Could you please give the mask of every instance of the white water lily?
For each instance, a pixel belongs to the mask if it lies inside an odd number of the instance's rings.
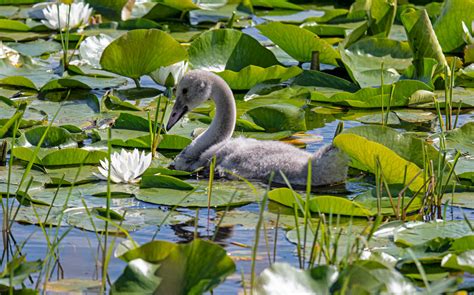
[[[474,39],[472,35],[471,34],[471,29],[470,31],[467,25],[466,25],[464,21],[462,21],[463,36],[464,41],[468,44],[474,44]],[[474,20],[471,25],[471,26],[474,32]]]
[[[5,46],[0,40],[0,59],[5,59],[9,62],[8,63],[16,67],[20,67],[22,64],[21,60],[21,56],[18,51],[15,50],[7,46]]]
[[[96,68],[101,68],[100,64],[100,60],[103,52],[108,45],[115,39],[107,35],[103,34],[99,34],[99,35],[86,38],[80,45],[79,50],[81,60],[71,62],[71,64],[88,64]]]
[[[151,153],[145,154],[144,150],[140,153],[136,148],[133,152],[129,152],[124,149],[122,149],[120,153],[116,152],[111,155],[111,164],[110,179],[115,183],[137,183],[140,179],[140,177],[151,164],[152,157]],[[100,161],[101,166],[98,167],[100,174],[96,173],[93,174],[100,179],[107,180],[108,175],[109,161],[106,159]]]
[[[51,29],[57,30],[60,29],[62,30],[76,28],[88,25],[93,10],[87,3],[79,2],[77,3],[73,3],[70,5],[62,3],[58,5],[59,4],[50,4],[47,8],[43,9],[43,13],[46,19],[41,22]]]
[[[179,82],[188,70],[188,61],[182,61],[165,67],[161,67],[150,74],[150,77],[157,83],[166,86],[173,86],[179,83]]]

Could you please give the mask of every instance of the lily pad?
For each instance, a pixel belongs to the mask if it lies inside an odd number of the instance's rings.
[[[346,68],[354,81],[358,83],[362,88],[381,85],[381,76],[383,75],[384,84],[390,84],[398,81],[400,77],[399,71],[404,70],[410,66],[412,61],[412,52],[407,44],[394,40],[372,37],[363,39],[347,47],[340,45],[341,58]]]
[[[419,152],[426,148],[427,152],[427,158],[436,162],[438,158],[438,154],[437,150],[422,139],[412,134],[399,132],[392,128],[380,126],[357,126],[343,131],[344,134],[355,134],[363,137],[371,141],[377,142],[385,146],[395,152],[406,160],[415,164],[419,167],[423,169],[425,160],[422,153]]]
[[[198,188],[194,191],[184,190],[180,190],[165,188],[142,188],[135,193],[136,198],[142,201],[161,205],[187,207],[208,207],[208,196],[207,181],[201,181],[197,182],[188,182]],[[220,182],[214,181],[212,192],[212,196],[210,200],[210,206],[214,208],[218,207],[243,205],[249,203],[254,202],[258,197],[249,190],[246,184],[235,182]]]
[[[260,31],[282,49],[298,61],[303,62],[311,61],[313,51],[320,51],[320,61],[327,64],[338,65],[336,60],[340,57],[338,52],[329,44],[315,34],[303,28],[292,25],[288,25],[276,22],[257,26]]]
[[[133,209],[111,208],[111,210],[121,218],[124,216],[123,220],[112,220],[113,222],[129,232],[136,231],[144,227],[154,225],[159,225],[165,222],[165,224],[175,224],[184,223],[193,219],[191,217],[174,212],[170,213],[157,208],[145,209]],[[94,212],[94,208],[88,208],[89,213],[83,208],[76,208],[72,209],[68,209],[65,213],[65,219],[67,223],[81,229],[98,232],[105,232],[105,221],[102,219],[97,217],[97,213]],[[121,233],[121,229],[114,225],[109,223],[107,230],[109,232]]]
[[[443,73],[444,69],[447,65],[447,63],[438,39],[434,31],[428,16],[426,10],[419,11],[411,9],[407,9],[402,13],[401,18],[410,41],[410,45],[413,51],[414,63],[417,76],[422,77],[424,70],[421,66],[421,62],[426,58],[432,58],[437,61],[436,73]]]
[[[22,43],[6,43],[7,46],[19,52],[20,54],[34,57],[44,55],[42,54],[52,53],[60,51],[62,47],[59,43],[52,41],[38,40],[30,42]]]
[[[468,224],[463,220],[461,221],[435,221],[428,223],[417,222],[417,223],[405,225],[398,228],[395,232],[394,239],[395,243],[405,247],[409,247],[422,244],[436,238],[459,238],[473,234]]]
[[[206,32],[202,34],[192,42],[189,51],[189,61],[193,69],[204,69],[219,72],[227,70],[238,72],[247,67],[253,65],[265,68],[279,64],[273,53],[264,47],[256,40],[250,36],[239,31],[230,29],[221,29]]]
[[[150,73],[162,66],[167,66],[182,60],[186,58],[186,52],[183,47],[169,35],[162,31],[155,29],[145,30],[145,28],[128,32],[112,42],[103,52],[100,63],[103,69],[134,79],[138,79],[142,76]],[[147,47],[142,45],[147,43]]]
[[[54,147],[65,144],[71,139],[71,135],[66,129],[59,127],[51,126],[48,131],[44,140],[41,146],[44,147]],[[36,146],[38,145],[40,140],[48,128],[45,126],[41,126],[29,130],[25,132],[25,136],[27,140],[31,145]]]
[[[326,196],[315,196],[310,199],[310,211],[316,213],[325,213],[337,215],[358,216],[370,216],[375,214],[370,211],[370,208],[366,208],[357,202],[341,197],[325,195]],[[305,200],[297,193],[287,188],[278,188],[269,192],[269,199],[289,207],[292,207],[296,204],[302,204],[304,207]]]
[[[187,244],[178,244],[162,241],[153,241],[125,253],[119,257],[129,263],[123,274],[116,280],[112,287],[113,294],[148,293],[173,294],[201,294],[215,287],[235,271],[235,264],[224,249],[214,243],[197,239]]]
[[[245,113],[259,126],[263,127],[266,131],[271,132],[288,131],[286,130],[297,131],[306,130],[305,119],[305,112],[301,108],[288,104],[274,104],[253,108]]]
[[[279,82],[287,80],[301,73],[303,71],[298,67],[292,67],[288,68],[277,65],[266,68],[262,68],[254,65],[250,65],[237,72],[226,70],[217,74],[222,77],[232,89],[237,90],[247,90],[259,83],[270,80],[274,82]]]
[[[380,144],[357,135],[351,134],[341,134],[335,138],[334,143],[335,145],[350,156],[354,160],[367,170],[375,174],[376,166],[376,158],[378,158],[380,162],[385,181],[389,184],[402,184],[405,182],[412,181],[409,187],[413,191],[418,191],[424,184],[424,183],[421,173],[421,169],[411,162],[407,161],[388,148]],[[405,177],[405,169],[406,171],[406,180]]]
[[[364,88],[354,93],[335,91],[329,92],[330,95],[323,93],[320,88],[315,88],[315,90],[311,91],[311,99],[315,101],[330,103],[343,106],[350,106],[356,108],[379,108],[383,105],[385,107],[399,107],[416,105],[426,103],[432,100],[435,96],[430,87],[421,81],[413,80],[402,80],[390,85],[384,85],[384,87],[378,88]],[[393,96],[391,95],[393,89]]]
[[[474,3],[470,1],[456,0],[447,0],[444,4],[440,15],[433,26],[440,44],[444,52],[451,52],[457,49],[464,44],[463,37],[462,21],[467,24],[471,24],[474,19]]]

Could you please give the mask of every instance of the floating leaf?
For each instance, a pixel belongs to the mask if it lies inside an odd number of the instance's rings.
[[[14,31],[18,31],[25,32],[30,30],[29,26],[20,21],[7,19],[0,19],[0,30]]]
[[[136,199],[146,202],[169,206],[192,207],[208,207],[208,201],[207,181],[201,181],[197,183],[192,182],[188,182],[198,188],[194,191],[170,189],[166,188],[142,188],[135,193]],[[212,190],[212,195],[210,201],[210,206],[214,207],[235,206],[247,204],[255,201],[257,197],[249,190],[247,185],[239,182],[216,182],[215,180]]]
[[[422,10],[420,11],[412,9],[406,9],[401,15],[401,19],[410,41],[410,46],[413,52],[414,64],[416,71],[416,75],[420,77],[426,76],[425,71],[430,69],[424,69],[429,65],[425,65],[424,58],[431,58],[437,61],[436,73],[443,73],[444,69],[447,65],[446,60],[439,42],[432,26],[426,10]]]
[[[288,264],[284,263],[275,263],[261,273],[256,282],[253,293],[259,295],[266,295],[284,293],[313,294],[318,294],[325,295],[330,294],[331,287],[335,282],[338,276],[337,267],[322,265],[310,270],[303,270],[295,268]]]
[[[122,11],[124,7],[126,3],[127,5],[127,0],[86,0],[85,2],[90,4],[96,11],[111,19],[116,20],[121,20],[122,12]]]
[[[71,135],[66,129],[59,127],[51,126],[48,131],[41,146],[42,147],[55,147],[66,143],[71,140]],[[25,136],[27,140],[31,145],[36,146],[48,128],[45,126],[41,126],[29,130],[25,132]]]
[[[340,57],[338,52],[328,43],[311,32],[293,25],[288,25],[276,22],[257,26],[258,29],[267,37],[292,57],[301,62],[306,62],[311,61],[313,51],[320,51],[320,61],[323,63],[337,65],[336,59]]]
[[[239,31],[230,29],[221,29],[208,31],[202,34],[192,42],[188,51],[190,64],[195,69],[204,69],[219,72],[226,70],[238,72],[248,66],[253,65],[265,68],[279,64],[273,53],[262,45],[256,40],[250,36]]]
[[[438,156],[438,151],[432,146],[426,143],[425,140],[420,138],[415,135],[407,133],[403,133],[391,128],[382,126],[358,126],[342,131],[346,134],[353,134],[361,136],[367,139],[381,144],[395,152],[406,160],[415,164],[419,167],[423,169],[425,162],[424,156],[429,160],[433,160],[433,162],[437,162]],[[427,154],[420,153],[421,150],[425,150]]]
[[[474,250],[470,250],[472,251],[468,251],[458,254],[449,254],[444,257],[441,263],[442,266],[446,268],[454,269],[471,273],[471,274],[474,273]]]
[[[349,46],[345,47],[341,43],[340,48],[341,58],[346,68],[354,81],[358,83],[362,88],[381,85],[381,77],[383,73],[384,84],[390,84],[399,80],[400,76],[398,72],[407,68],[411,65],[412,59],[412,53],[408,44],[394,40],[384,38],[370,37],[356,42]]]
[[[143,175],[140,185],[141,188],[166,188],[180,190],[192,190],[194,187],[190,184],[179,179],[175,177],[167,175]]]
[[[384,180],[389,184],[402,184],[408,181],[412,181],[409,187],[413,191],[417,191],[422,187],[424,183],[420,168],[413,163],[405,160],[393,151],[386,147],[380,144],[357,135],[351,134],[339,134],[334,140],[335,145],[363,166],[367,170],[373,173],[376,171],[376,159],[378,158],[380,162],[382,172],[384,176]],[[406,179],[405,176],[405,170],[406,172]]]
[[[71,165],[92,164],[94,165],[99,163],[99,161],[107,157],[107,153],[103,151],[96,150],[90,151],[84,149],[76,148],[68,148],[51,152],[46,155],[40,162],[45,166],[60,166]]]
[[[257,84],[262,82],[271,80],[274,82],[279,82],[287,80],[301,73],[303,71],[298,67],[292,67],[288,68],[277,65],[266,68],[262,68],[254,65],[250,65],[237,72],[226,70],[217,74],[222,77],[232,89],[237,90],[247,90],[251,88]]]
[[[438,40],[444,52],[451,52],[464,45],[462,23],[471,24],[474,19],[474,2],[461,0],[446,0],[444,3],[443,8],[438,18],[433,25]]]
[[[162,241],[153,241],[125,253],[120,258],[130,263],[129,265],[113,285],[111,290],[115,294],[125,294],[146,292],[164,294],[201,294],[214,288],[229,275],[235,272],[235,264],[224,249],[211,242],[196,239],[187,244],[178,244]],[[159,268],[152,268],[150,264],[159,265]],[[137,285],[137,281],[146,283]],[[139,262],[134,268],[135,262]],[[145,265],[141,261],[147,262]]]
[[[168,212],[156,208],[146,209],[137,209],[133,208],[121,209],[111,209],[111,216],[110,220],[129,232],[138,230],[144,227],[152,225],[159,225],[165,222],[165,224],[175,224],[184,223],[190,221],[192,218],[188,216],[173,212],[168,216]],[[89,208],[89,214],[83,207],[66,210],[65,217],[67,223],[81,229],[98,232],[105,232],[106,227],[104,219],[106,215],[105,208]],[[110,223],[109,224],[106,231],[110,232],[121,233],[121,229]]]
[[[357,202],[342,197],[332,196],[315,196],[310,199],[310,211],[316,213],[325,213],[337,215],[360,216],[370,216],[376,214],[370,211],[370,208],[366,208]],[[289,207],[294,207],[295,204],[301,204],[303,207],[306,201],[297,193],[287,188],[278,188],[270,191],[268,195],[270,200],[274,201]]]
[[[263,127],[266,131],[270,132],[289,131],[287,130],[296,131],[306,130],[305,119],[305,112],[301,108],[288,104],[271,104],[273,105],[260,106],[247,111],[246,113],[257,125]]]
[[[148,74],[160,67],[170,65],[186,58],[186,52],[182,46],[169,35],[162,31],[154,29],[147,30],[143,29],[128,32],[112,42],[103,52],[100,63],[103,69],[134,79],[137,79],[144,75]]]
[[[468,224],[463,220],[454,220],[450,221],[434,221],[429,223],[417,222],[401,226],[395,230],[394,241],[399,245],[406,247],[410,247],[423,244],[436,238],[460,238],[466,236],[472,235],[472,232]]]
[[[328,97],[316,90],[311,92],[312,100],[345,106],[349,106],[357,108],[379,108],[383,105],[385,107],[401,107],[411,105],[415,105],[430,101],[434,98],[435,94],[431,92],[431,88],[427,85],[420,81],[414,80],[402,80],[390,85],[386,85],[382,88],[372,88],[370,87],[361,89],[354,93],[344,92],[339,92]],[[393,96],[391,96],[392,90],[393,86]]]

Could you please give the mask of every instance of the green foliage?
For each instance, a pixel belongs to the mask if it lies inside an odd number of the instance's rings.
[[[159,30],[153,29],[147,30],[141,29],[127,32],[127,33],[115,40],[104,50],[100,63],[103,68],[114,73],[134,79],[138,79],[142,76],[150,73],[162,66],[167,66],[182,60],[186,58],[186,52],[177,41],[174,40],[171,36],[164,32]]]

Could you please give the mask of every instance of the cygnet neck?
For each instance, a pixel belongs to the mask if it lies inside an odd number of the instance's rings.
[[[229,139],[232,135],[235,127],[236,119],[236,106],[233,94],[230,88],[222,78],[214,74],[210,74],[208,77],[212,87],[211,98],[214,101],[216,110],[215,115],[208,129],[202,134],[195,139],[191,145],[189,152],[195,157],[199,157],[202,153],[212,146]]]

